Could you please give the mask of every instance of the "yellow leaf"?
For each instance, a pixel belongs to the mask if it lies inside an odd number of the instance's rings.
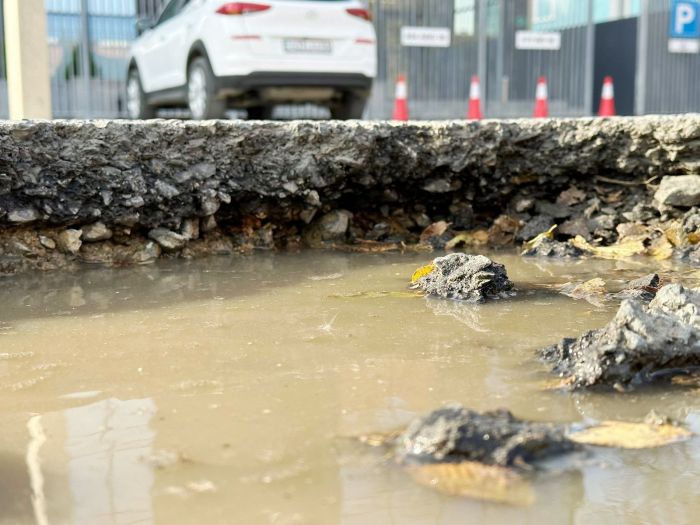
[[[576,298],[583,298],[588,295],[595,294],[604,294],[606,291],[606,284],[604,280],[600,278],[595,278],[575,286],[567,295]]]
[[[558,226],[554,225],[548,230],[539,234],[532,239],[524,243],[524,247],[526,251],[534,247],[539,244],[542,240],[546,239],[550,240],[554,238],[554,232]]]
[[[407,471],[416,482],[442,493],[449,495],[522,506],[531,505],[535,499],[534,490],[528,481],[516,472],[508,468],[467,461],[459,463],[444,463],[409,466]]]
[[[690,244],[695,245],[699,243],[700,243],[700,233],[697,232],[687,233],[687,239]]]
[[[481,246],[487,244],[489,239],[488,232],[485,230],[476,230],[469,232],[463,232],[458,234],[446,244],[445,248],[449,250],[453,249],[462,243],[466,246]]]
[[[435,265],[431,263],[422,267],[418,268],[413,274],[411,278],[411,283],[414,283],[434,271]]]
[[[673,246],[678,247],[683,246],[685,243],[686,237],[683,231],[682,227],[680,223],[677,222],[672,226],[665,230],[665,235],[670,242]]]
[[[629,449],[641,449],[658,447],[684,440],[690,438],[692,433],[683,428],[667,424],[658,425],[654,424],[613,421],[604,421],[597,425],[574,433],[568,437],[573,441],[582,444],[605,447],[611,447]]]
[[[654,240],[651,245],[648,251],[649,255],[653,257],[658,260],[665,260],[671,258],[673,255],[673,246],[666,236],[662,236]]]
[[[600,258],[611,259],[619,259],[645,253],[646,248],[642,239],[638,238],[627,238],[616,244],[605,247],[597,247],[590,244],[581,236],[577,236],[569,241],[573,246],[578,248],[583,251]]]

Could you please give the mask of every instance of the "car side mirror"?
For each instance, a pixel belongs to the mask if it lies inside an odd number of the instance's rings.
[[[138,35],[140,35],[154,27],[155,21],[151,18],[143,18],[136,21],[136,31]]]

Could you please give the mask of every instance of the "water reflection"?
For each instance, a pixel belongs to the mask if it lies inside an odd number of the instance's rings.
[[[27,485],[32,491],[33,512],[35,523],[114,524],[153,523],[151,491],[154,480],[152,468],[146,460],[152,453],[155,434],[149,425],[155,412],[155,405],[151,399],[139,399],[123,401],[116,399],[106,399],[91,404],[31,417],[27,426],[30,437],[26,455]]]

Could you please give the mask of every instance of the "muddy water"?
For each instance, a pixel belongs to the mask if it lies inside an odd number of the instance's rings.
[[[350,437],[365,432],[392,429],[450,400],[481,410],[506,406],[522,417],[562,421],[619,418],[637,420],[652,410],[681,419],[700,433],[700,395],[691,391],[572,395],[542,390],[547,374],[533,356],[533,349],[606,323],[617,305],[598,306],[560,296],[540,285],[604,276],[613,287],[650,269],[642,263],[613,261],[569,263],[524,260],[509,254],[497,254],[521,292],[515,300],[475,306],[364,292],[403,291],[411,271],[428,257],[309,253],[298,255],[267,255],[116,270],[92,269],[80,273],[27,276],[2,281],[0,307],[0,523],[159,524],[341,524],[345,525],[503,523],[693,523],[700,514],[700,439],[659,449],[642,451],[602,451],[580,470],[537,483],[537,503],[526,509],[449,498],[415,485],[377,451],[358,446]]]

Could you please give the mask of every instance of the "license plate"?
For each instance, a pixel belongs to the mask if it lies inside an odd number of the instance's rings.
[[[332,50],[331,41],[323,39],[284,39],[284,48],[287,53],[327,54],[330,54]]]

